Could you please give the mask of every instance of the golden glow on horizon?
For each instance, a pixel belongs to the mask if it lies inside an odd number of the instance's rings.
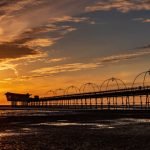
[[[7,92],[28,93],[43,96],[47,90],[53,90],[59,88],[66,88],[72,85],[79,87],[83,84],[89,82],[95,83],[100,85],[103,81],[109,78],[114,77],[121,79],[129,85],[137,74],[141,72],[149,69],[150,59],[150,47],[149,43],[150,35],[149,25],[150,19],[147,17],[150,10],[150,6],[147,0],[144,0],[138,3],[133,0],[126,2],[115,0],[112,2],[99,0],[99,2],[87,1],[80,0],[76,1],[72,0],[58,0],[52,3],[51,0],[24,0],[11,2],[6,0],[3,0],[2,5],[0,1],[1,14],[0,15],[0,104],[8,104],[3,94]],[[141,10],[142,11],[146,12],[139,15]]]

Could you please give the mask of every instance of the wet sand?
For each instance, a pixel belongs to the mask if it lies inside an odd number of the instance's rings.
[[[69,115],[63,112],[58,114],[46,116],[1,116],[0,119],[1,124],[0,127],[0,150],[135,150],[150,150],[150,116],[146,115],[138,115],[134,116],[120,115],[111,116],[107,114],[103,116],[98,113],[83,113],[79,112],[73,113]]]

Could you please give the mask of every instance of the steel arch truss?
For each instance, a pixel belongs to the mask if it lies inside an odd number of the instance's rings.
[[[56,93],[56,97],[57,96],[65,95],[65,90],[61,88],[58,88],[60,89],[56,89],[54,92]],[[58,93],[61,92],[61,94]]]
[[[51,96],[56,96],[56,94],[54,90],[50,90],[46,92],[46,95],[50,95],[48,94],[51,93]]]
[[[132,86],[133,88],[135,84],[137,79],[141,76],[144,75],[142,83],[143,88],[145,86],[146,76],[149,75],[150,77],[150,70],[147,71],[143,72],[137,75],[134,80],[132,84]]]
[[[110,82],[115,82],[119,91],[120,87],[119,83],[120,83],[124,86],[125,90],[127,87],[123,80],[117,78],[111,77],[113,78],[110,78],[102,82],[102,84],[100,86],[100,91],[102,91],[102,89],[106,83],[106,86],[105,91],[107,91],[110,84]]]
[[[94,83],[87,83],[83,84],[80,88],[80,92],[83,93],[93,92],[97,92],[101,90],[100,89],[99,85],[98,85]],[[85,90],[89,87],[90,89],[91,87],[93,91],[87,91]]]
[[[65,89],[65,95],[71,94],[75,94],[80,93],[80,89],[78,87],[74,86],[69,86],[69,87]],[[72,93],[70,93],[70,89],[71,90],[75,91]]]

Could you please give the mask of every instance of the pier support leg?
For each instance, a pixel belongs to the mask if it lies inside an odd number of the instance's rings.
[[[85,108],[87,108],[87,99],[85,97]]]
[[[140,98],[141,110],[143,107],[142,96],[140,94]]]
[[[103,110],[103,98],[101,98],[101,110]]]
[[[92,108],[92,104],[91,99],[90,97],[90,110]]]
[[[108,96],[107,100],[108,110],[110,110],[110,98]]]
[[[133,94],[133,106],[132,106],[134,110],[135,108],[135,96]]]
[[[81,110],[83,107],[83,101],[81,97]]]
[[[117,97],[115,97],[115,101],[116,111],[118,108],[118,101]]]
[[[122,108],[124,111],[124,102],[123,95],[121,99],[122,99]]]
[[[96,110],[98,107],[97,98],[95,98],[95,100]]]

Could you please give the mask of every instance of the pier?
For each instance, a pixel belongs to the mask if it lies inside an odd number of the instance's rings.
[[[8,92],[6,94],[7,100],[11,102],[11,106],[14,107],[28,107],[30,108],[35,107],[55,109],[70,109],[103,110],[149,110],[150,108],[150,86],[145,84],[146,78],[146,76],[150,75],[150,71],[145,71],[147,72],[143,72],[136,76],[131,86],[132,87],[127,87],[125,83],[121,80],[116,78],[111,78],[106,80],[99,86],[96,84],[92,83],[88,83],[84,84],[79,90],[77,87],[73,86],[68,87],[61,95],[56,95],[57,91],[64,90],[60,89],[59,89],[55,91],[49,91],[47,92],[52,92],[54,94],[52,96],[42,97],[37,96],[31,97],[31,95],[27,93],[28,94],[20,94]],[[143,79],[142,84],[141,86],[135,86],[136,80],[142,75],[143,75]],[[114,82],[115,83],[117,88],[113,89],[109,89],[110,83],[110,82]],[[89,92],[86,92],[87,85],[93,88],[93,91]],[[71,89],[72,89],[76,92],[72,93],[69,93],[70,88]],[[105,84],[105,88],[103,88],[104,86]]]

